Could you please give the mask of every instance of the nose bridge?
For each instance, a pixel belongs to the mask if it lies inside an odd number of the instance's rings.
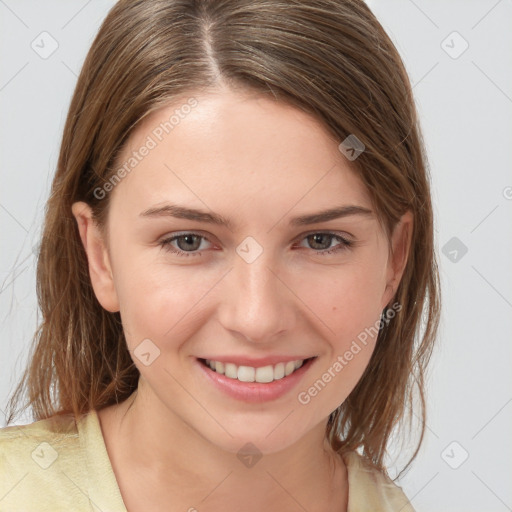
[[[234,269],[230,273],[227,293],[222,299],[222,311],[221,320],[225,328],[233,331],[237,331],[252,341],[268,341],[275,335],[282,331],[290,328],[293,317],[291,294],[284,284],[277,276],[277,270],[273,270],[270,255],[264,252],[255,260],[249,263],[241,257],[235,256]]]

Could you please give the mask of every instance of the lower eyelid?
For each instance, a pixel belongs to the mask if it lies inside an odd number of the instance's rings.
[[[354,241],[346,238],[338,234],[318,231],[306,234],[299,238],[297,244],[305,240],[309,237],[316,234],[322,234],[332,236],[332,239],[340,242],[333,247],[320,250],[316,250],[309,247],[299,246],[304,249],[308,249],[314,253],[320,254],[326,254],[351,248],[355,243]],[[191,251],[184,251],[172,245],[175,240],[188,235],[194,235],[200,237],[202,240],[214,245],[206,236],[198,233],[190,232],[184,232],[184,233],[173,235],[162,240],[159,244],[161,247],[180,256],[184,255],[189,256],[201,255],[206,249]]]
[[[304,241],[309,237],[315,235],[315,234],[328,235],[332,237],[331,242],[334,241],[340,242],[336,246],[329,248],[321,250],[316,250],[315,252],[321,253],[326,251],[331,250],[340,245],[347,247],[347,248],[354,244],[355,242],[341,235],[333,233],[325,232],[314,232],[309,234],[308,234],[299,239],[297,243]],[[310,249],[314,251],[315,249],[308,248]],[[303,247],[306,248],[308,247]]]

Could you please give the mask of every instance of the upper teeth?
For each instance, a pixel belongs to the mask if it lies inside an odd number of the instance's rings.
[[[295,370],[302,366],[304,360],[300,360],[290,361],[286,363],[281,362],[273,366],[271,365],[257,368],[248,366],[238,366],[233,363],[226,363],[206,359],[206,363],[213,370],[224,375],[229,378],[233,379],[237,379],[244,382],[251,382],[268,383],[282,378],[289,375]]]

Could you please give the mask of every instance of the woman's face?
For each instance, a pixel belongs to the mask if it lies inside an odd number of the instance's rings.
[[[95,227],[89,223],[88,255],[92,282],[99,301],[107,310],[120,312],[130,353],[141,374],[140,390],[166,417],[180,420],[219,447],[234,452],[250,440],[262,453],[278,451],[298,441],[314,429],[323,431],[328,416],[344,401],[361,377],[373,351],[382,310],[391,299],[399,281],[408,250],[399,235],[411,230],[408,215],[395,234],[397,256],[393,262],[388,256],[388,244],[375,216],[367,191],[334,141],[317,121],[301,111],[256,95],[225,90],[185,99],[150,115],[133,133],[118,162],[119,178],[112,187],[108,221],[108,250],[104,248]],[[292,374],[278,379],[287,364],[257,372],[256,368],[315,357]],[[199,359],[221,361],[231,377],[223,376],[206,367]],[[81,202],[72,208],[78,220],[91,214]],[[242,382],[232,376],[243,378],[274,379],[271,383]],[[314,218],[324,212],[337,209],[347,214]],[[80,230],[84,240],[84,221]]]

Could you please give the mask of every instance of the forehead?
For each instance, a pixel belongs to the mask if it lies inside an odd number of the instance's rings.
[[[116,169],[125,166],[129,171],[113,191],[113,196],[141,209],[163,201],[180,199],[198,207],[208,206],[217,211],[225,206],[238,207],[240,213],[252,204],[257,207],[276,208],[282,213],[300,204],[303,209],[316,208],[324,203],[340,204],[347,203],[370,206],[369,196],[362,182],[338,149],[338,143],[320,122],[308,114],[291,106],[254,93],[223,91],[183,96],[145,118],[132,134],[118,160]]]

